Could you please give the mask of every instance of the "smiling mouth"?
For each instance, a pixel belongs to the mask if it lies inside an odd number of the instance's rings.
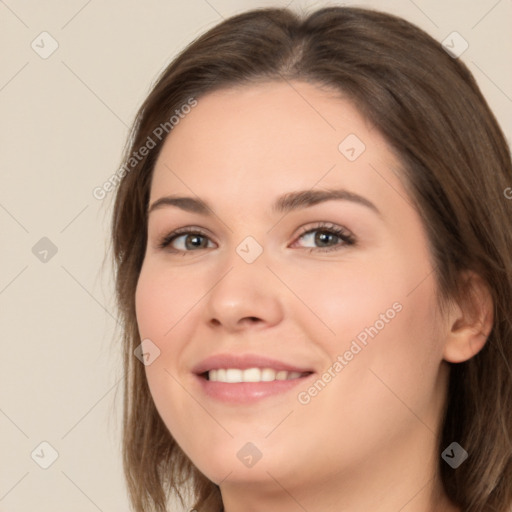
[[[277,369],[266,367],[251,367],[242,369],[238,368],[214,368],[204,372],[195,374],[199,387],[206,396],[218,402],[222,402],[229,405],[248,405],[255,404],[264,399],[269,399],[273,396],[284,396],[297,386],[306,385],[314,376],[314,371],[302,371]]]
[[[293,380],[308,376],[314,372],[304,372],[277,370],[270,368],[259,368],[255,367],[246,369],[226,368],[213,369],[200,375],[208,381],[212,382],[229,383],[233,384],[238,383],[254,383]]]

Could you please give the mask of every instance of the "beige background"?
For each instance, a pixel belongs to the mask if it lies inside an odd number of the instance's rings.
[[[2,143],[0,198],[1,252],[0,298],[2,353],[0,360],[0,511],[27,511],[119,512],[128,510],[120,457],[121,372],[118,343],[114,339],[116,321],[109,265],[102,268],[108,243],[108,226],[113,193],[100,202],[91,193],[116,171],[129,124],[158,72],[183,46],[223,18],[253,7],[290,4],[290,0],[275,1],[193,0],[185,2],[156,0],[143,2],[83,0],[38,2],[0,1],[0,139]],[[511,0],[395,0],[391,1],[348,2],[344,4],[371,6],[396,13],[416,23],[440,41],[457,30],[470,45],[461,58],[471,69],[509,139],[512,133]],[[51,39],[39,35],[46,30],[60,46],[45,60],[31,47],[31,43],[43,54],[51,49]],[[47,441],[59,455],[47,470],[38,464],[51,462],[51,449],[39,443]],[[290,6],[313,8],[327,3],[296,0]],[[51,240],[58,252],[45,254],[43,236]]]

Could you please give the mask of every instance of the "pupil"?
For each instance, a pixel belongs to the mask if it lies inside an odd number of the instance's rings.
[[[315,243],[321,244],[328,243],[329,236],[330,237],[336,237],[333,234],[324,232],[319,232],[315,238],[316,238]]]
[[[203,238],[199,235],[189,235],[186,239],[186,244],[187,248],[196,248],[201,246],[201,238]],[[189,241],[193,241],[190,243],[189,245]],[[199,243],[196,242],[200,241],[199,242]]]

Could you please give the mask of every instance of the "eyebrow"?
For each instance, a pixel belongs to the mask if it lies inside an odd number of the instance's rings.
[[[380,216],[382,214],[373,203],[361,195],[342,189],[331,189],[313,190],[306,190],[290,192],[279,197],[272,206],[272,212],[276,213],[287,213],[292,211],[310,207],[331,200],[341,200],[348,201],[365,206]],[[213,211],[207,202],[198,198],[171,195],[162,197],[152,203],[148,210],[148,215],[152,212],[166,206],[173,206],[188,212],[211,216]]]

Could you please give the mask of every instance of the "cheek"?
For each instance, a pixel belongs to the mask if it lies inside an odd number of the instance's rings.
[[[378,415],[382,409],[378,404],[401,404],[394,392],[408,403],[424,408],[434,392],[442,355],[443,338],[435,335],[435,327],[438,322],[434,275],[425,278],[429,271],[428,264],[420,265],[418,258],[415,265],[394,257],[392,265],[384,263],[352,265],[348,273],[341,264],[336,272],[329,273],[323,272],[302,282],[296,279],[296,292],[308,306],[308,310],[297,316],[308,334],[309,340],[321,346],[332,366],[338,360],[338,356],[344,356],[343,370],[334,371],[338,376],[327,386],[331,391],[322,391],[323,399],[318,400],[318,414],[329,408],[328,402],[337,402],[340,396],[344,396],[343,405],[347,414],[360,409],[360,404],[371,403],[370,409]]]
[[[200,296],[198,288],[194,286],[186,286],[167,271],[154,265],[148,265],[142,269],[137,286],[135,299],[137,323],[142,340],[150,340],[158,349],[153,349],[158,355],[150,364],[145,366],[146,377],[155,403],[161,414],[165,415],[165,411],[160,411],[160,404],[173,397],[171,401],[177,406],[177,399],[180,395],[176,382],[172,377],[178,374],[180,361],[188,340],[192,335],[190,318],[193,314],[193,306]]]
[[[443,356],[443,347],[444,343],[443,334],[438,328],[439,319],[433,277],[429,278],[402,299],[403,309],[393,322],[389,334],[386,338],[386,349],[375,367],[393,390],[401,390],[405,400],[409,396],[418,398],[417,392],[422,391],[425,397],[434,390],[435,383]]]
[[[320,424],[335,425],[333,429],[325,429],[322,433],[326,445],[331,451],[330,456],[339,456],[341,460],[356,460],[369,452],[378,452],[384,446],[394,446],[414,428],[429,435],[424,423],[434,432],[440,395],[439,367],[441,359],[439,341],[432,336],[432,323],[435,319],[435,308],[430,287],[426,285],[422,293],[399,296],[400,306],[387,310],[396,297],[390,288],[382,287],[377,295],[361,293],[351,301],[344,302],[345,310],[339,312],[336,337],[323,345],[331,362],[325,373],[310,388],[298,390],[297,402],[301,404],[289,426],[291,430],[300,428],[307,418],[315,418]],[[285,443],[285,429],[277,434],[279,442]],[[382,312],[385,320],[378,318]],[[326,375],[330,367],[332,373]]]
[[[374,425],[381,425],[381,434],[394,433],[417,420],[412,410],[434,429],[435,418],[433,406],[438,398],[439,382],[439,369],[442,358],[442,339],[434,335],[434,325],[437,320],[434,290],[431,282],[426,282],[411,294],[404,294],[401,286],[387,282],[384,278],[380,283],[362,290],[356,286],[352,295],[338,300],[337,321],[334,311],[331,318],[336,334],[329,343],[322,342],[331,362],[331,370],[336,376],[326,378],[329,382],[324,388],[320,382],[317,390],[305,390],[308,396],[301,396],[306,402],[310,396],[311,416],[320,417],[327,411],[336,411],[329,417],[339,424],[345,434],[357,431],[360,438],[372,443],[378,438]]]
[[[376,324],[380,329],[384,325],[380,317],[384,314],[385,320],[394,319],[397,315],[396,310],[403,303],[407,288],[407,281],[402,274],[391,268],[387,268],[383,265],[370,265],[366,262],[352,262],[348,261],[327,264],[312,271],[288,270],[289,275],[284,275],[284,280],[293,283],[293,290],[300,301],[291,297],[290,304],[296,304],[291,308],[295,311],[297,320],[302,323],[312,340],[323,345],[330,351],[342,351],[349,342],[359,334],[364,338],[365,329]]]
[[[197,283],[190,284],[182,276],[181,280],[174,274],[169,276],[169,271],[152,264],[142,268],[137,286],[135,299],[137,321],[141,338],[151,340],[159,349],[159,355],[148,365],[144,367],[149,388],[156,408],[166,426],[175,438],[185,442],[182,446],[187,453],[189,448],[187,444],[188,437],[187,430],[201,412],[195,403],[183,389],[179,382],[181,378],[179,364],[192,332],[194,305],[202,297]]]
[[[189,278],[170,271],[164,267],[154,264],[149,264],[143,267],[138,281],[135,300],[137,320],[141,337],[163,341],[171,338],[174,330],[178,325],[182,328],[187,325],[186,317],[199,302],[204,293],[199,282],[193,276]]]

